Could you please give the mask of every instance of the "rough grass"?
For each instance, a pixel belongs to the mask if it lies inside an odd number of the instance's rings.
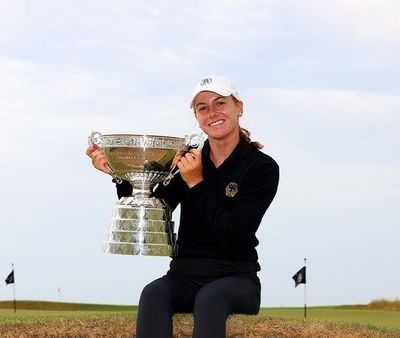
[[[392,338],[400,336],[399,331],[354,325],[344,325],[314,320],[310,321],[283,319],[276,319],[263,316],[245,316],[235,315],[230,317],[227,323],[227,337],[272,337],[279,338],[283,337],[290,338],[370,338],[379,337]],[[0,338],[57,337],[114,337],[119,338],[132,337],[135,329],[135,319],[133,314],[115,314],[104,316],[92,316],[81,318],[63,318],[40,321],[6,321],[0,322]],[[190,337],[193,329],[193,320],[191,315],[177,315],[174,319],[174,337]]]
[[[398,300],[376,299],[365,305],[359,304],[361,305],[344,305],[337,308],[341,308],[360,309],[376,310],[395,311],[400,311],[400,300],[399,300]]]
[[[302,320],[302,308],[282,308],[276,309],[264,308],[258,316],[252,316],[234,315],[229,318],[227,324],[227,337],[254,337],[319,338],[337,338],[400,337],[400,327],[396,329],[400,312],[390,311],[383,307],[381,301],[374,301],[360,309],[347,306],[343,309],[332,307],[310,308],[306,320]],[[91,304],[77,304],[52,302],[22,301],[17,301],[17,314],[13,312],[13,302],[0,302],[0,321],[0,338],[18,337],[88,337],[132,337],[135,330],[136,306],[122,306]],[[184,314],[174,316],[174,337],[190,337],[193,329],[193,320],[192,315]],[[381,318],[389,320],[386,324]],[[390,328],[383,328],[384,323]],[[379,327],[368,324],[373,323]]]

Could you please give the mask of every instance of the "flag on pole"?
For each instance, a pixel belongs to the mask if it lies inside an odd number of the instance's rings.
[[[9,274],[5,280],[7,286],[9,284],[13,284],[15,283],[14,274],[14,270],[12,270],[10,274]]]
[[[295,287],[296,287],[300,284],[306,284],[306,268],[304,265],[292,278],[294,279],[295,283]]]

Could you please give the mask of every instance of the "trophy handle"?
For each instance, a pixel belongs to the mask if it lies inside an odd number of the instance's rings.
[[[202,134],[193,134],[189,136],[185,136],[185,145],[184,145],[182,150],[183,150],[186,152],[190,150],[191,149],[195,148],[199,150],[201,150],[204,144],[204,138]]]
[[[96,131],[92,131],[89,136],[88,138],[88,142],[89,146],[90,146],[95,144],[101,147],[102,141],[102,135],[101,133]],[[122,180],[118,177],[117,177],[115,173],[112,169],[108,163],[107,162],[107,167],[110,171],[117,184],[121,184],[122,182]]]
[[[183,155],[184,154],[188,152],[192,149],[196,149],[201,150],[204,144],[204,138],[202,134],[193,134],[189,136],[185,136],[185,142],[183,146],[178,150],[183,151]],[[171,169],[171,170],[163,182],[163,185],[166,186],[170,183],[171,179],[179,172],[179,169],[175,170],[176,166],[175,164]]]
[[[101,133],[96,131],[92,131],[89,136],[88,139],[88,145],[91,146],[94,144],[101,146],[102,141],[101,136],[102,138],[102,134]]]

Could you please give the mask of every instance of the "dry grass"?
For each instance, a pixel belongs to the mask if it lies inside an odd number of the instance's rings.
[[[255,317],[237,315],[230,318],[227,324],[227,337],[246,337],[303,338],[307,337],[312,338],[368,338],[381,337],[390,338],[400,337],[399,331],[365,327],[357,325],[347,325],[328,323],[320,321],[313,321],[274,319],[259,316]],[[89,338],[100,337],[111,337],[115,338],[132,337],[135,327],[133,316],[125,315],[114,315],[109,317],[101,316],[94,316],[81,319],[76,318],[62,319],[62,318],[43,321],[8,321],[0,322],[0,337],[5,338],[58,337],[85,337]],[[191,315],[177,315],[174,322],[174,330],[176,338],[190,337],[193,329],[193,321]]]
[[[372,310],[393,311],[400,311],[400,300],[396,299],[397,300],[380,299],[376,299],[371,301],[367,304],[345,305],[337,306],[334,308],[341,309],[353,309]]]
[[[373,300],[368,304],[364,307],[367,309],[383,310],[390,311],[400,311],[400,300],[395,300],[379,299],[375,299],[377,300]]]

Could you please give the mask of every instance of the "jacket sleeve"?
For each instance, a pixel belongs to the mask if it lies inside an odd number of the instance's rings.
[[[120,183],[116,183],[116,182],[115,178],[111,181],[117,184],[116,185],[117,194],[119,199],[123,197],[127,197],[131,195],[132,193],[132,188],[131,184],[127,181],[124,180]]]
[[[157,186],[153,193],[153,196],[164,200],[173,211],[180,202],[184,189],[187,189],[186,185],[183,180],[179,173],[173,177],[168,186],[164,186],[162,182]]]
[[[213,235],[217,237],[223,245],[234,246],[239,245],[253,237],[259,226],[262,218],[275,196],[277,189],[279,178],[279,168],[276,162],[269,162],[260,164],[249,171],[241,184],[239,188],[238,196],[232,208],[227,209],[218,199],[214,191],[203,181],[192,188],[190,192],[192,195],[199,211],[205,220],[205,224]]]

